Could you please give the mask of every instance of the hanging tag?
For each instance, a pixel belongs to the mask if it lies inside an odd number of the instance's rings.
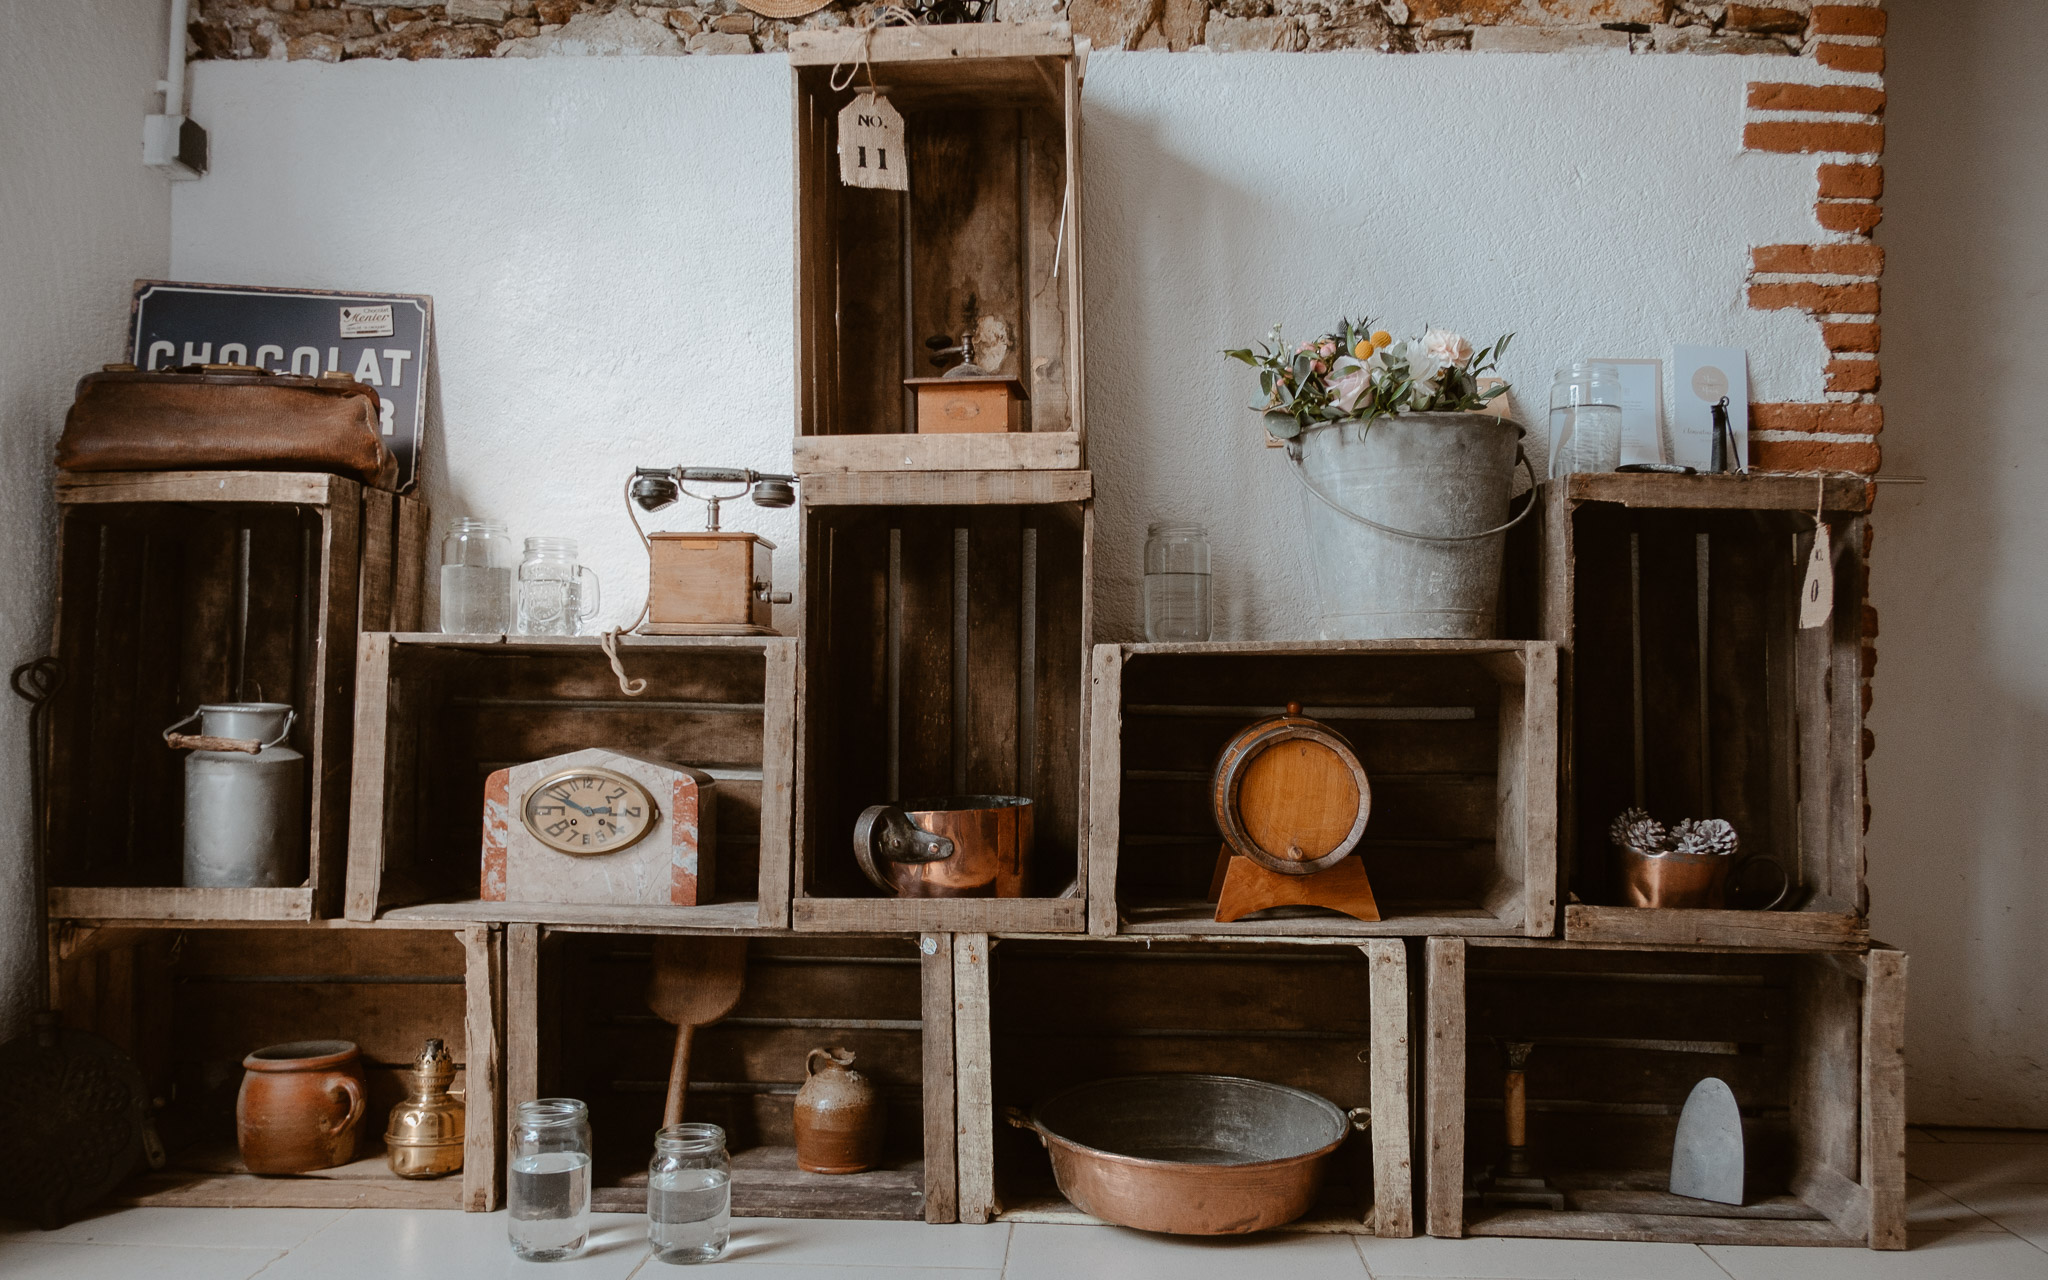
[[[902,116],[886,98],[869,91],[857,95],[838,115],[840,175],[843,185],[904,191],[909,188],[905,158],[905,128]]]
[[[1833,603],[1833,573],[1831,561],[1831,539],[1829,526],[1823,521],[1817,525],[1801,591],[1799,619],[1800,628],[1811,628],[1825,625],[1831,616]]]

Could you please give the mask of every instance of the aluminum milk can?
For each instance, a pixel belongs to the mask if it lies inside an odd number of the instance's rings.
[[[173,732],[195,718],[190,715],[165,731],[165,741],[174,748],[193,749],[185,764],[184,858],[183,884],[188,887],[291,887],[305,883],[307,831],[304,814],[305,765],[302,753],[286,745],[297,713],[287,704],[254,702],[203,705],[195,715],[202,721],[200,736]]]

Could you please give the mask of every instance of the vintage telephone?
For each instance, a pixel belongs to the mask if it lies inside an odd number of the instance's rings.
[[[637,630],[651,635],[775,635],[769,623],[772,604],[790,602],[790,593],[772,591],[772,542],[752,533],[722,531],[719,505],[745,496],[762,508],[786,508],[795,504],[797,477],[736,468],[681,467],[636,469],[627,486],[628,512],[649,552],[650,572],[645,621]],[[640,528],[638,511],[653,513],[669,507],[684,496],[707,504],[707,526],[702,532],[646,532]],[[691,486],[742,486],[727,492],[700,492]]]

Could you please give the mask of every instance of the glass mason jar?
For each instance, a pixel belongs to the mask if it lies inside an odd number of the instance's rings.
[[[593,570],[577,563],[578,545],[572,538],[529,537],[525,541],[525,556],[518,568],[518,632],[525,635],[577,636],[581,623],[594,615],[599,607],[599,583]]]
[[[1211,638],[1210,591],[1210,550],[1205,528],[1198,524],[1156,524],[1149,527],[1144,552],[1144,625],[1146,638],[1151,641],[1199,641]]]
[[[554,1098],[520,1103],[512,1128],[508,1195],[510,1244],[518,1257],[536,1262],[570,1258],[584,1246],[588,1236],[591,1207],[592,1144],[586,1104],[576,1099]]]
[[[1577,472],[1610,472],[1621,465],[1622,425],[1622,390],[1616,365],[1580,360],[1555,373],[1551,394],[1549,423],[1550,439],[1550,475],[1554,478]]]
[[[440,631],[453,634],[501,634],[511,631],[513,624],[513,572],[516,556],[505,524],[466,516],[457,518],[442,542],[440,577]]]
[[[649,1167],[647,1204],[650,1243],[655,1260],[681,1264],[716,1261],[724,1253],[729,1239],[731,1198],[730,1164],[721,1127],[705,1123],[683,1123],[662,1128],[655,1137],[655,1153]]]

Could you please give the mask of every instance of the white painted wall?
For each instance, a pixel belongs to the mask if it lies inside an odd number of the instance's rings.
[[[1098,638],[1135,637],[1140,544],[1149,519],[1203,518],[1216,547],[1220,637],[1313,635],[1299,499],[1249,412],[1250,373],[1217,353],[1260,337],[1278,320],[1300,335],[1363,308],[1409,329],[1434,320],[1476,337],[1520,333],[1508,371],[1541,410],[1553,367],[1575,355],[1659,356],[1676,340],[1747,345],[1760,399],[1817,399],[1824,356],[1815,326],[1796,315],[1747,311],[1742,286],[1750,244],[1812,240],[1813,161],[1740,152],[1743,88],[1762,62],[1716,57],[1111,54],[1095,58],[1086,92],[1086,206],[1091,462],[1098,476]],[[176,193],[172,265],[181,279],[422,291],[437,298],[439,402],[427,487],[439,524],[459,513],[494,514],[523,534],[573,535],[605,580],[613,619],[637,609],[646,573],[617,494],[631,465],[677,461],[785,468],[793,413],[790,160],[786,63],[764,56],[384,63],[205,63],[196,70],[195,101],[215,135],[215,173]],[[741,507],[729,522],[794,545],[791,516]],[[1812,80],[1814,64],[1782,58],[1769,73]]]
[[[1912,1115],[1931,1122],[2048,1128],[2048,1007],[2039,984],[2048,967],[2048,797],[2042,782],[2048,747],[2048,441],[2042,429],[2042,348],[2048,329],[2048,77],[2048,31],[2033,0],[1892,0],[1889,59],[1884,338],[1885,473],[1926,476],[1925,486],[1886,485],[1874,517],[1873,590],[1882,625],[1872,721],[1878,747],[1870,763],[1873,932],[1911,953],[1908,1052]]]
[[[141,118],[161,102],[151,91],[163,68],[166,7],[158,0],[13,0],[0,6],[0,659],[7,667],[48,652],[54,512],[50,496],[52,451],[78,376],[122,356],[130,281],[166,270],[170,230],[169,183],[140,163]],[[31,841],[26,703],[0,692],[0,794],[15,799],[0,808],[0,1042],[23,1030],[35,995],[34,968],[39,948],[31,926]]]

